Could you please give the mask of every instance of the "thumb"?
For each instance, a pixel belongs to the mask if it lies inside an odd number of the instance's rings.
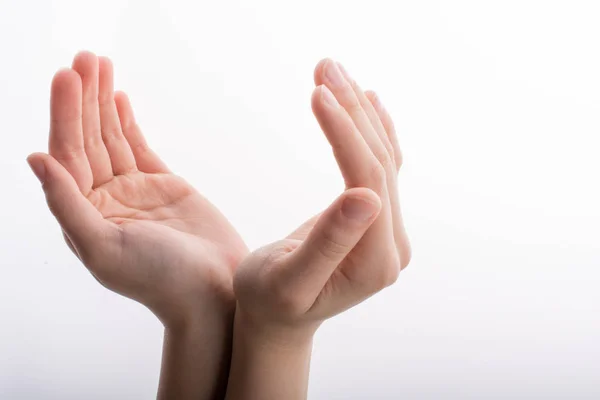
[[[377,217],[381,208],[381,202],[378,195],[372,190],[365,188],[353,188],[346,191],[341,195],[323,212],[302,244],[293,252],[289,256],[289,268],[286,272],[288,283],[294,286],[303,285],[305,289],[318,294],[338,266],[357,244]]]
[[[73,243],[78,251],[83,250],[88,246],[93,245],[106,236],[110,229],[110,223],[105,220],[101,214],[88,200],[81,192],[75,180],[59,162],[51,156],[43,153],[34,153],[28,157],[27,161],[35,175],[40,181],[44,190],[48,206],[50,210]]]

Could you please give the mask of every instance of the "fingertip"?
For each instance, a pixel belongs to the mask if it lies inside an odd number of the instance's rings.
[[[128,95],[125,92],[118,90],[114,92],[114,100],[116,104],[119,115],[127,111],[131,108],[129,99]]]
[[[370,101],[373,102],[377,100],[377,94],[372,90],[367,90],[366,89],[365,94]]]
[[[373,190],[361,187],[362,188],[353,188],[346,191],[343,197],[341,209],[342,214],[347,218],[361,222],[374,221],[382,207],[381,199]]]
[[[100,68],[106,71],[108,70],[112,70],[113,69],[113,65],[112,61],[109,57],[105,56],[98,56],[98,61]]]
[[[340,105],[334,95],[328,87],[324,85],[321,85],[321,101],[325,104],[330,107],[336,108],[336,109],[340,108]]]
[[[326,106],[335,108],[339,108],[340,106],[337,100],[329,88],[324,85],[319,85],[314,89],[312,97],[312,101],[313,109],[322,105],[326,105]]]
[[[64,121],[66,122],[77,119],[81,116],[82,82],[80,75],[71,68],[63,68],[56,72],[52,80],[51,87],[51,117],[52,121]]]
[[[56,72],[52,80],[51,91],[52,119],[57,120],[68,120],[77,118],[80,115],[81,107],[82,83],[81,78],[77,72],[70,68],[63,68]]]
[[[26,160],[31,169],[34,174],[43,185],[46,177],[46,169],[44,159],[45,153],[33,153],[28,156]]]
[[[70,94],[74,92],[81,91],[81,79],[78,73],[72,69],[67,67],[59,70],[55,73],[53,78],[51,87],[52,95],[57,95]]]
[[[129,103],[129,98],[127,94],[124,91],[120,90],[116,90],[114,95],[115,97],[115,101],[117,101],[123,104],[128,103]]]
[[[377,111],[382,111],[383,109],[383,105],[379,96],[375,91],[371,90],[367,90],[366,92],[365,90],[365,94],[373,106]]]
[[[354,79],[353,79],[345,68],[342,63],[338,62],[335,62],[335,63],[342,74],[347,81],[352,84],[353,83],[355,83]]]
[[[311,105],[314,113],[318,110],[321,103],[321,95],[323,88],[324,85],[319,85],[314,88],[314,89],[311,96]]]
[[[109,102],[114,101],[114,88],[113,65],[111,60],[107,57],[103,56],[98,56],[99,72],[99,87],[98,100],[101,105]]]
[[[329,63],[334,61],[330,58],[324,58],[319,61],[315,67],[313,76],[315,85],[321,85],[324,81],[324,72],[325,66]]]
[[[89,70],[91,68],[97,68],[98,62],[98,58],[96,54],[92,52],[86,50],[82,50],[77,53],[74,58],[72,64],[72,68],[79,71]]]
[[[125,92],[121,91],[115,91],[114,98],[116,106],[119,119],[124,130],[134,122],[134,117],[133,112],[130,101],[128,96]]]
[[[311,98],[314,104],[316,99],[318,103],[318,101],[323,85],[318,85],[313,89]]]
[[[114,100],[116,104],[119,115],[123,114],[127,114],[129,118],[133,118],[133,110],[129,96],[123,91],[118,90],[114,92]]]
[[[62,174],[63,172],[72,179],[76,188],[77,186],[73,178],[55,158],[48,154],[40,152],[31,154],[27,157],[27,161],[30,167],[42,184],[51,183],[56,180],[61,180],[65,177]]]
[[[38,159],[42,158],[48,154],[40,152],[39,152],[35,152],[30,154],[26,157],[27,162],[29,163],[30,160],[34,159]]]

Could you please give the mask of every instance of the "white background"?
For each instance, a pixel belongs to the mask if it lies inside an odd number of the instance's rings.
[[[0,1],[0,190],[0,399],[149,399],[156,395],[163,328],[146,308],[103,289],[68,250],[24,159],[29,153],[47,149],[49,84],[54,71],[69,64],[77,50],[86,49],[114,58],[117,88],[127,90],[149,142],[169,164],[223,210],[253,249],[282,237],[337,196],[344,189],[332,154],[310,111],[313,66],[326,55],[342,62],[364,88],[376,89],[395,119],[406,161],[400,176],[401,201],[414,251],[413,261],[394,286],[324,325],[316,337],[310,385],[310,399],[600,399],[600,183],[600,3],[593,1],[222,1]]]

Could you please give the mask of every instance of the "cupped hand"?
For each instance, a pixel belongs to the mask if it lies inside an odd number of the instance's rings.
[[[389,115],[373,92],[364,92],[339,64],[327,59],[318,64],[315,71],[316,88],[312,98],[313,111],[332,148],[346,185],[346,191],[324,212],[308,221],[285,239],[258,250],[246,258],[238,268],[233,282],[238,304],[239,319],[255,327],[297,327],[301,325],[314,328],[327,318],[349,308],[396,281],[399,273],[409,262],[411,256],[409,243],[402,220],[398,199],[397,174],[402,162],[402,158],[394,126]]]
[[[75,57],[72,68],[59,71],[53,79],[51,93],[51,123],[48,154],[34,153],[27,160],[43,185],[49,207],[62,227],[68,245],[98,280],[108,288],[142,303],[155,312],[163,322],[176,321],[198,311],[203,302],[213,301],[233,306],[232,276],[235,268],[248,251],[240,236],[220,212],[183,179],[173,174],[148,146],[136,122],[127,95],[113,90],[113,68],[109,59],[83,51]]]

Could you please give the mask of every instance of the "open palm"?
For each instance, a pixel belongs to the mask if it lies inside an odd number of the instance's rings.
[[[75,57],[72,68],[59,71],[54,77],[51,96],[51,122],[49,154],[37,153],[30,156],[29,161],[34,171],[43,182],[49,206],[62,227],[70,247],[100,282],[112,290],[139,301],[149,307],[162,319],[176,318],[194,307],[194,303],[209,293],[216,293],[233,302],[231,282],[234,268],[248,251],[241,238],[223,215],[183,179],[173,174],[147,145],[134,117],[128,98],[124,93],[113,91],[113,70],[110,60],[83,51]]]

